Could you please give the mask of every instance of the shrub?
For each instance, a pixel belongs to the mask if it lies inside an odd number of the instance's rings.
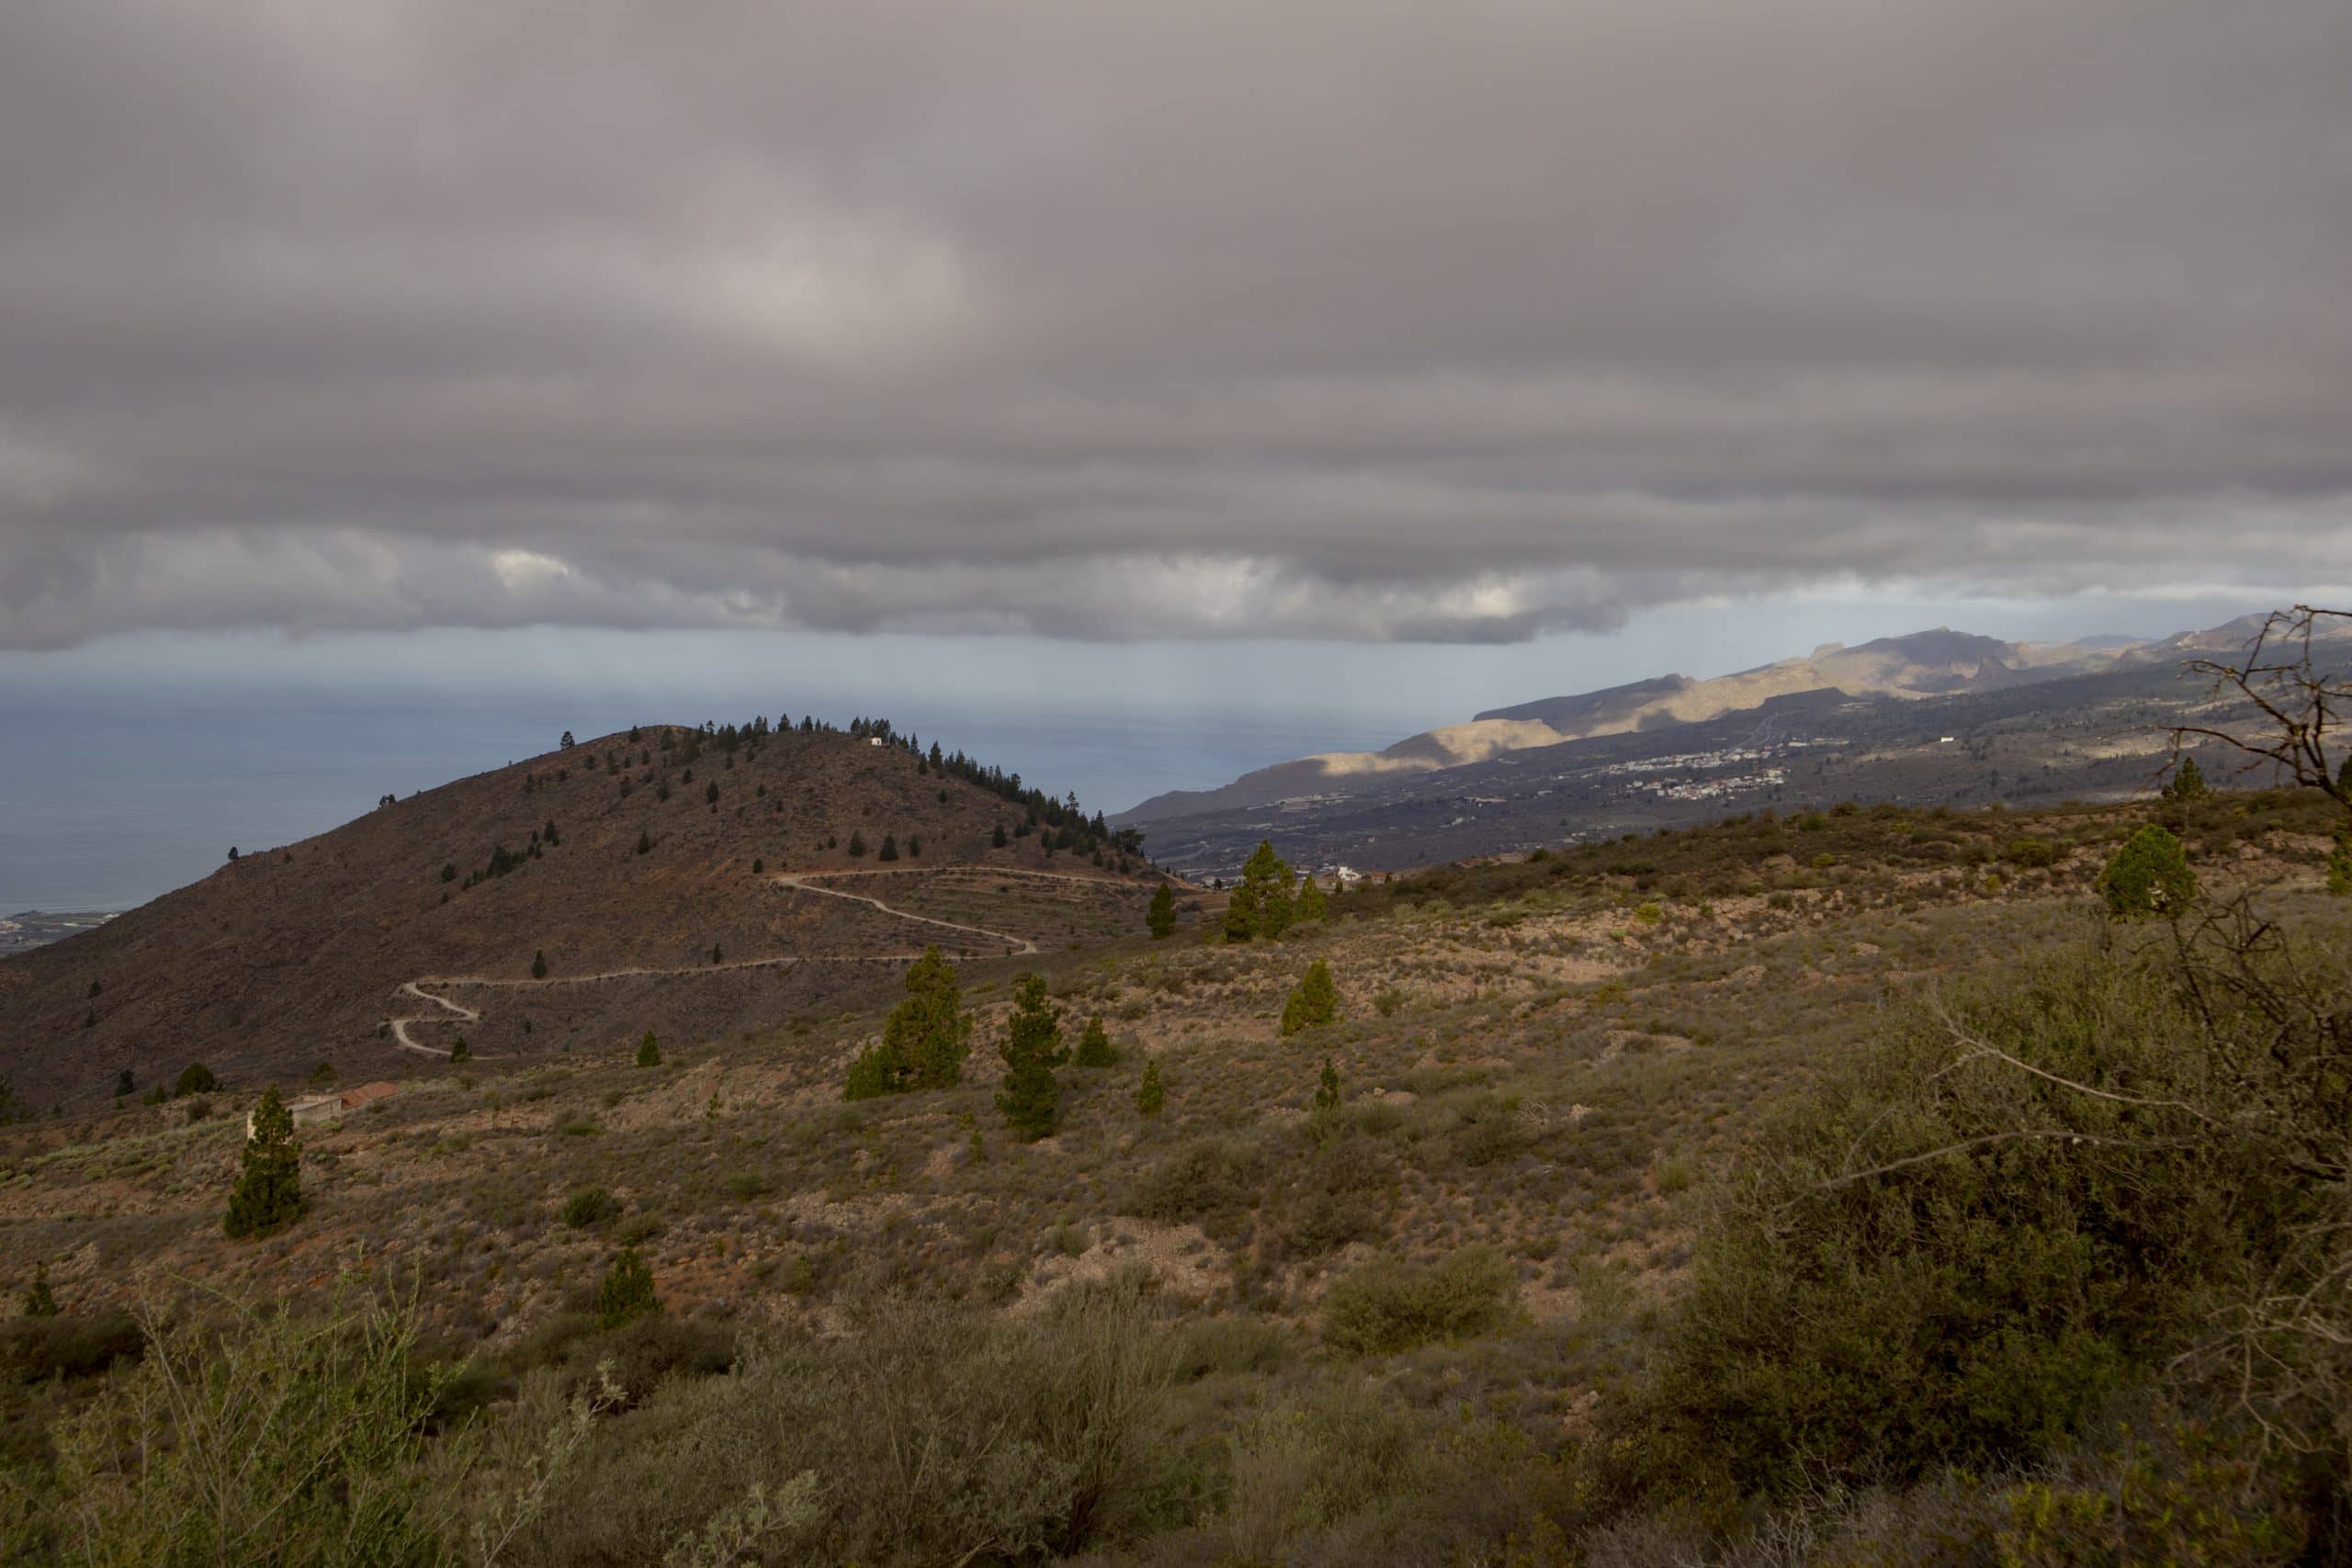
[[[560,1212],[561,1222],[568,1227],[578,1229],[588,1228],[617,1213],[621,1206],[606,1189],[601,1186],[588,1186],[577,1190],[567,1199]]]
[[[1039,1562],[1082,1554],[1128,1537],[1170,1491],[1155,1448],[1175,1356],[1146,1295],[1128,1281],[1062,1291],[1037,1313],[1018,1317],[938,1303],[885,1299],[859,1305],[839,1336],[784,1336],[752,1349],[729,1376],[666,1382],[640,1409],[605,1426],[577,1475],[566,1478],[527,1545],[535,1562],[652,1562],[688,1560],[673,1551],[758,1496],[797,1486],[811,1506],[760,1541],[752,1560],[790,1562],[946,1563]]]
[[[175,1084],[173,1092],[175,1098],[216,1091],[219,1086],[216,1077],[208,1066],[199,1062],[193,1062],[184,1068]]]
[[[1199,1220],[1246,1209],[1255,1199],[1258,1170],[1257,1150],[1249,1145],[1219,1138],[1200,1139],[1178,1148],[1138,1179],[1125,1196],[1125,1211],[1143,1218],[1172,1223]]]
[[[2291,1064],[2325,1055],[2314,1034],[2266,1027],[2278,1050],[2237,1056],[2221,1043],[2252,1032],[2266,993],[2256,987],[2190,996],[2157,964],[2123,951],[2058,953],[2019,977],[1921,1006],[1772,1127],[1748,1177],[1698,1247],[1694,1283],[1653,1393],[1634,1420],[1659,1475],[1744,1485],[1812,1483],[1909,1480],[1942,1466],[2014,1463],[2064,1438],[2141,1368],[2210,1337],[2213,1293],[2301,1258],[2316,1198],[2293,1168],[2313,1126],[2342,1121],[2340,1080]],[[2281,1337],[2246,1342],[2245,1364],[2281,1358],[2249,1391],[2284,1375],[2297,1399],[2331,1379]],[[2256,1077],[2232,1085],[2217,1076],[2230,1064]]]
[[[1163,1111],[1165,1105],[1165,1089],[1157,1059],[1148,1059],[1136,1096],[1136,1104],[1139,1114],[1148,1117],[1156,1117]]]
[[[2152,823],[2137,830],[2111,858],[2098,882],[2110,918],[2125,920],[2177,917],[2185,911],[2195,894],[2196,883],[2179,840],[2165,828]]]
[[[1324,1301],[1323,1338],[1334,1348],[1353,1354],[1386,1353],[1430,1342],[1473,1337],[1503,1325],[1514,1315],[1516,1277],[1509,1262],[1488,1247],[1465,1248],[1441,1261],[1421,1266],[1383,1259],[1335,1280]]]
[[[427,1421],[448,1374],[421,1375],[415,1364],[416,1316],[413,1303],[374,1300],[314,1324],[280,1310],[237,1309],[228,1323],[148,1328],[141,1364],[56,1428],[58,1525],[76,1561],[97,1562],[395,1562],[435,1561],[455,1528],[450,1495],[426,1465]]]
[[[2026,869],[2044,868],[2054,864],[2060,857],[2061,848],[2056,841],[2045,837],[2027,835],[2012,839],[2002,852],[2002,858],[2016,866]]]

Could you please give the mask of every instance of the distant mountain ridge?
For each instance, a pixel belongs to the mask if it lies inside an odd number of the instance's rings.
[[[1919,698],[1992,691],[2151,664],[2244,645],[2264,621],[2257,614],[2207,630],[2153,640],[2098,637],[2064,643],[2010,642],[1941,626],[1854,646],[1827,643],[1804,655],[1703,681],[1674,673],[1587,693],[1553,697],[1483,711],[1467,722],[1426,731],[1375,752],[1329,753],[1296,759],[1251,772],[1220,788],[1156,795],[1112,820],[1131,825],[1317,796],[1351,795],[1404,774],[1469,766],[1513,753],[1606,735],[1653,731],[1758,709],[1774,699],[1828,689],[1853,697]]]

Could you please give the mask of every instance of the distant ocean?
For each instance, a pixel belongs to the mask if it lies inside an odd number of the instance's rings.
[[[566,728],[584,738],[628,727],[633,715],[583,711],[579,704],[444,705],[274,702],[258,707],[105,698],[64,703],[0,700],[0,911],[129,908],[209,873],[233,846],[254,849],[297,840],[354,818],[389,792],[405,795],[553,748]],[[1411,720],[1373,728],[1360,716],[1318,724],[1127,714],[922,712],[894,706],[889,717],[922,737],[1006,768],[1058,795],[1075,790],[1088,808],[1114,813],[1169,788],[1213,788],[1250,769],[1309,752],[1381,748],[1421,727]],[[748,713],[703,716],[738,721]]]

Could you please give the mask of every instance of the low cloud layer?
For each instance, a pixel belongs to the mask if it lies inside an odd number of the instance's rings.
[[[2319,0],[2234,7],[2165,0],[1679,0],[1569,6],[754,4],[29,0],[0,24],[0,647],[59,647],[131,628],[751,625],[1069,636],[1501,640],[1608,625],[1645,605],[1857,581],[1994,594],[2296,592],[2352,581],[2352,6]]]

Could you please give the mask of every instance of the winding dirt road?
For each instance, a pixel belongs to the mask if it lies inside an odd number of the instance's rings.
[[[427,989],[463,987],[543,988],[594,984],[619,979],[663,976],[703,976],[730,971],[767,967],[790,967],[810,963],[875,964],[909,962],[922,955],[918,952],[861,954],[783,955],[680,967],[630,967],[568,976],[528,978],[470,976],[423,976],[402,983],[392,994],[438,1010],[399,1014],[386,1020],[395,1048],[446,1060],[448,1048],[420,1044],[408,1034],[410,1025],[451,1026],[481,1021],[482,1013]],[[1034,954],[1040,951],[1035,942],[1017,934],[923,916],[892,907],[881,899],[814,885],[811,879],[966,871],[990,877],[1013,875],[1070,883],[1102,883],[1110,879],[1013,868],[955,866],[854,869],[778,874],[770,880],[779,887],[865,904],[897,919],[980,937],[1005,944],[1004,957]]]

